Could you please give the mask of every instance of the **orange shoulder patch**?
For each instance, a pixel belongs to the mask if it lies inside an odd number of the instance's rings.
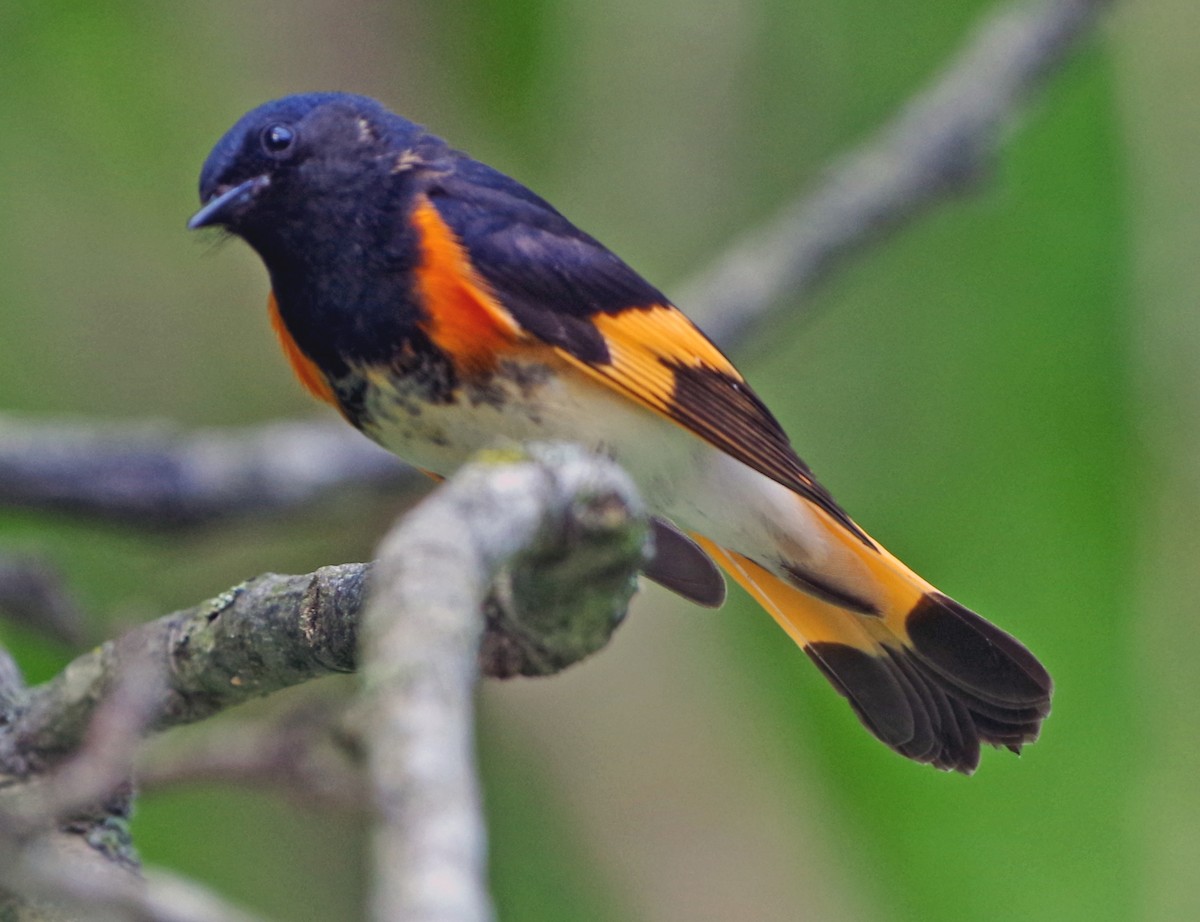
[[[675,368],[707,369],[739,382],[743,379],[729,360],[677,309],[670,305],[653,305],[644,307],[633,307],[617,313],[597,313],[589,319],[603,336],[609,353],[609,362],[601,364],[586,363],[561,350],[564,356],[593,375],[614,384],[640,402],[669,415],[676,388]]]
[[[599,314],[593,316],[593,321],[611,347],[615,346],[623,354],[638,352],[672,364],[690,367],[705,367],[741,381],[741,375],[723,353],[679,310],[670,304],[631,308],[617,313]]]
[[[416,281],[428,318],[421,326],[433,343],[447,354],[459,370],[468,374],[485,372],[494,367],[497,355],[511,347],[521,336],[521,328],[512,316],[495,298],[473,268],[461,243],[428,198],[422,198],[414,209],[412,220],[419,233],[422,260],[415,272]]]
[[[335,396],[325,377],[313,361],[303,353],[287,329],[280,314],[276,298],[272,292],[269,296],[268,308],[271,325],[278,337],[285,355],[295,375],[306,390],[316,398],[337,408],[338,404]]]

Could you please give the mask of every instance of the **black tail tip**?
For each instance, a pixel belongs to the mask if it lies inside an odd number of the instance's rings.
[[[1004,709],[1032,709],[1044,717],[1048,713],[1053,687],[1052,679],[1040,661],[1023,645],[1013,637],[953,600],[939,593],[929,593],[924,596],[906,617],[906,628],[916,653],[927,665],[947,681],[984,702]]]
[[[912,760],[969,774],[979,766],[981,743],[1004,748],[1019,755],[1024,745],[1036,740],[1049,710],[1053,684],[1042,664],[1018,641],[954,601],[939,594],[927,594],[908,616],[907,626],[912,646],[886,643],[879,652],[869,652],[845,644],[828,642],[805,645],[805,650],[849,703],[867,728],[884,743]]]

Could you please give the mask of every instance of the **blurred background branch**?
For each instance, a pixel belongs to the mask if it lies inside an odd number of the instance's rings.
[[[67,588],[62,574],[45,560],[26,555],[0,554],[0,616],[43,633],[69,646],[79,645],[85,635],[85,618],[82,610]]]
[[[714,340],[727,347],[739,342],[755,321],[784,297],[801,299],[839,263],[941,202],[978,187],[995,168],[998,152],[1030,97],[1085,37],[1112,0],[1019,0],[986,16],[964,46],[925,88],[916,93],[895,116],[861,146],[838,159],[815,190],[798,198],[767,224],[744,235],[682,288],[681,302]]]
[[[153,527],[193,526],[224,518],[273,514],[308,503],[332,490],[352,485],[390,491],[425,479],[339,421],[276,422],[239,430],[184,432],[160,423],[95,424],[80,422],[37,422],[0,417],[0,504],[23,508],[38,508]]]
[[[162,792],[183,785],[227,783],[285,794],[293,807],[310,811],[336,809],[365,814],[370,805],[366,784],[355,758],[358,746],[346,728],[341,707],[318,698],[265,718],[247,718],[202,724],[198,732],[182,737],[172,734],[150,740],[139,757],[136,775],[140,792]]]

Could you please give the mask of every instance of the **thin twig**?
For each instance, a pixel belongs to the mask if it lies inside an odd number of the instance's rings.
[[[369,804],[365,778],[358,765],[349,759],[343,739],[346,731],[341,725],[341,715],[337,710],[319,703],[307,703],[273,719],[224,720],[202,733],[187,735],[182,740],[173,734],[150,742],[140,757],[136,774],[138,792],[157,791],[188,784],[220,782],[269,788],[289,796],[296,805],[308,810],[321,809],[364,811]]]
[[[0,646],[0,723],[7,723],[11,720],[15,710],[23,700],[25,692],[25,685],[23,676],[20,669],[15,660],[8,651]]]
[[[111,691],[98,702],[90,717],[80,747],[69,757],[45,772],[37,773],[22,783],[0,788],[0,824],[11,830],[22,826],[32,831],[84,811],[90,816],[100,816],[113,809],[121,809],[129,795],[129,784],[136,747],[156,714],[166,690],[164,663],[150,650],[126,650],[118,657],[123,669],[113,679]],[[122,803],[114,806],[114,793]]]
[[[110,692],[93,710],[83,743],[75,753],[48,771],[23,779],[6,770],[7,781],[0,789],[0,917],[16,922],[81,919],[126,922],[250,922],[250,916],[226,904],[204,888],[178,878],[142,875],[128,832],[130,798],[129,775],[136,746],[163,696],[163,663],[150,651],[127,639],[120,658],[123,667]]]
[[[83,641],[85,620],[82,609],[67,590],[64,578],[49,563],[27,555],[3,554],[0,558],[0,615],[15,623],[24,625],[71,646],[77,646]]]
[[[204,887],[175,874],[154,870],[140,875],[109,862],[80,836],[54,832],[30,841],[17,839],[0,827],[0,911],[0,915],[15,922],[167,922],[265,922],[261,918],[232,905]],[[14,899],[12,892],[19,892],[28,899]]]

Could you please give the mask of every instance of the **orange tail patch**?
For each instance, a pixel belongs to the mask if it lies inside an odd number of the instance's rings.
[[[1043,667],[1018,641],[952,600],[933,590],[912,596],[912,581],[897,579],[894,585],[905,588],[903,609],[890,604],[880,615],[858,614],[802,591],[746,557],[727,550],[700,536],[694,536],[703,549],[766,609],[821,670],[873,734],[906,757],[944,769],[970,773],[978,766],[981,742],[1016,750],[1037,738],[1043,718],[1049,713],[1052,682]]]

